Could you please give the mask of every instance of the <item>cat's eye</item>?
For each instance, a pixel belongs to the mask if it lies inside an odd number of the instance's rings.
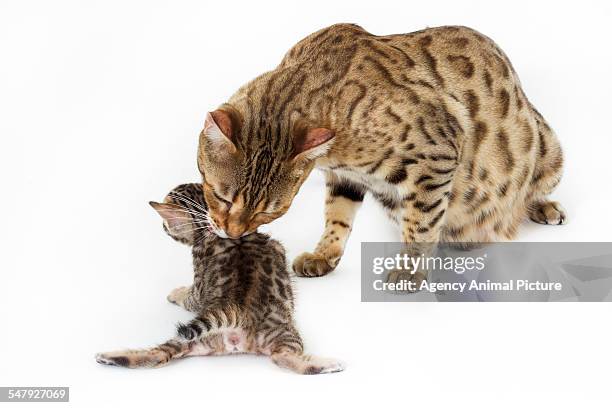
[[[255,217],[256,217],[262,218],[260,217],[269,218],[276,218],[277,212],[260,212],[255,215]]]
[[[231,208],[232,204],[233,203],[221,197],[213,190],[212,192],[215,198],[223,203],[229,207],[227,208]]]
[[[260,212],[255,215],[257,217],[262,217],[271,218],[273,219],[278,217],[282,215],[286,212],[288,208],[286,207],[283,207],[279,208],[273,209],[269,211],[264,211]]]

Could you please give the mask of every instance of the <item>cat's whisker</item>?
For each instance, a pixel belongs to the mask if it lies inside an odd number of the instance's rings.
[[[184,195],[173,192],[171,192],[167,195],[180,203],[176,203],[185,208],[185,204],[195,207],[195,209],[204,212],[208,211],[206,204],[201,204],[189,197]]]
[[[183,227],[188,226],[193,224],[190,222],[187,223],[180,224],[178,225],[168,226],[168,229],[173,231],[176,230],[181,229]],[[186,230],[185,232],[187,232]]]
[[[222,230],[222,229],[218,227],[214,220],[209,216],[207,216],[207,221],[210,226],[212,230],[212,232],[216,233],[218,236],[217,232],[223,231]]]
[[[176,209],[175,211],[180,212],[182,212],[190,215],[191,216],[185,219],[187,219],[191,218],[197,221],[201,221],[205,223],[207,214],[203,214],[185,210]]]
[[[182,225],[192,224],[197,226],[201,226],[208,225],[209,221],[205,219],[195,219],[192,217],[170,217],[166,219],[169,220],[187,220],[190,222],[186,222]]]
[[[182,195],[172,192],[168,195],[184,202],[185,202],[189,203],[194,206],[198,209],[205,212],[209,211],[203,206],[192,199],[183,195]]]
[[[206,234],[202,234],[194,243],[194,245],[197,245],[201,243],[204,238],[206,238]]]
[[[204,216],[208,214],[208,212],[201,212],[192,210],[183,206],[184,205],[178,205],[182,208],[180,209],[176,209],[176,211],[179,211],[188,213],[193,215]]]
[[[197,231],[200,230],[204,230],[208,228],[208,226],[198,226],[196,227],[192,227],[192,228],[185,231],[179,231],[184,233]],[[191,224],[192,223],[187,223],[183,224],[170,227],[168,229],[172,231],[177,229]]]
[[[224,231],[216,225],[216,224],[212,218],[213,217],[208,216],[207,219],[208,226],[211,232],[218,236],[222,236],[224,235]]]
[[[189,203],[202,210],[206,210],[205,206],[197,202],[193,199],[184,195],[179,194],[175,193],[170,193],[169,196],[176,198],[176,199],[184,202]]]

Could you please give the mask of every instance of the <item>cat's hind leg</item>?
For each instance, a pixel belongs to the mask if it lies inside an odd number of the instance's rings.
[[[279,325],[266,325],[267,329],[263,330],[258,333],[259,337],[266,340],[258,346],[260,350],[264,354],[268,354],[274,363],[280,367],[293,371],[299,374],[321,374],[338,372],[344,370],[344,364],[339,361],[331,359],[312,356],[303,353],[303,343],[298,331],[291,323]]]
[[[193,293],[193,286],[186,287],[184,286],[173,289],[167,297],[168,301],[189,311],[196,313],[201,310],[201,306],[198,300],[198,296]]]
[[[183,336],[178,336],[158,346],[147,349],[130,349],[110,352],[100,353],[96,355],[96,361],[101,364],[125,367],[128,368],[156,368],[161,367],[167,364],[172,360],[193,356],[219,355],[233,352],[226,347],[225,336],[221,333],[205,334],[187,341]]]
[[[325,229],[314,252],[301,254],[293,261],[293,269],[298,276],[309,277],[316,277],[326,275],[336,267],[343,254],[346,243],[350,234],[355,214],[363,201],[365,192],[363,187],[340,178],[329,171],[326,174],[326,183],[327,189],[325,207]]]
[[[158,346],[146,349],[131,349],[96,354],[96,362],[103,364],[133,368],[152,368],[164,366],[172,360],[188,356],[231,353],[236,352],[252,352],[252,338],[247,335],[239,336],[243,332],[248,333],[248,318],[241,313],[239,308],[229,305],[225,307],[207,311],[186,324],[178,324],[176,337]]]
[[[288,369],[297,373],[307,375],[333,373],[342,371],[346,368],[343,363],[339,361],[331,359],[323,358],[297,353],[290,351],[280,351],[271,355],[272,361],[277,365],[282,368]]]
[[[554,133],[539,112],[532,108],[536,124],[537,130],[536,142],[537,154],[534,172],[530,184],[531,191],[528,201],[528,215],[531,220],[540,224],[559,225],[567,223],[567,216],[565,211],[561,205],[557,202],[548,200],[547,197],[559,183],[562,175],[563,161],[562,151],[559,143]]]
[[[555,201],[542,200],[530,203],[528,208],[529,214],[529,218],[533,221],[537,223],[549,225],[561,225],[567,223],[567,217],[565,211],[561,205],[561,204]]]
[[[190,343],[179,337],[170,340],[160,345],[146,349],[132,349],[100,353],[95,356],[97,363],[130,368],[155,368],[163,366],[167,364],[173,359],[177,359],[183,357],[190,351],[191,347]]]

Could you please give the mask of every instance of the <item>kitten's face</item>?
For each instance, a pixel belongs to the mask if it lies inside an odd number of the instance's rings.
[[[203,199],[202,184],[192,183],[190,184],[182,184],[172,190],[164,199],[164,203],[159,203],[151,201],[150,204],[159,214],[163,220],[163,226],[166,233],[177,241],[191,246],[205,234],[210,234],[210,225],[207,214],[207,206]]]
[[[314,166],[314,159],[326,152],[333,137],[333,132],[323,128],[306,129],[294,137],[291,150],[281,148],[282,143],[276,143],[276,147],[271,135],[268,143],[262,143],[261,139],[240,137],[240,119],[237,113],[218,110],[209,114],[201,136],[198,163],[203,179],[203,192],[208,205],[212,228],[218,236],[236,238],[254,232],[260,225],[268,223],[285,214],[298,190]],[[234,142],[236,137],[256,141],[259,145],[246,148]]]

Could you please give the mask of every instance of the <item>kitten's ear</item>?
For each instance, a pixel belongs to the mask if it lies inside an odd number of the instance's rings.
[[[152,201],[148,202],[158,213],[162,217],[166,223],[168,228],[176,232],[184,226],[189,226],[191,223],[191,216],[180,206],[174,204],[164,203],[159,203]]]
[[[334,131],[326,128],[309,128],[296,131],[294,138],[294,145],[293,150],[294,160],[304,158],[311,160],[315,159],[327,153],[333,142],[333,139],[335,135]]]
[[[203,134],[215,149],[220,149],[234,153],[236,150],[235,141],[240,128],[240,121],[237,113],[227,107],[207,113],[203,131]]]

